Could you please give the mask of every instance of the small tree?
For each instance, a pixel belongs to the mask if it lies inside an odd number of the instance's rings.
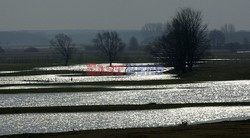
[[[55,35],[54,39],[51,40],[50,43],[52,47],[53,48],[63,57],[65,62],[65,66],[67,66],[69,61],[73,54],[74,50],[74,48],[72,42],[72,38],[67,35],[63,34],[58,34],[56,35]]]
[[[138,50],[139,46],[137,39],[135,37],[131,37],[129,44],[129,48],[127,49],[132,50]]]
[[[153,56],[159,60],[166,65],[173,66],[175,70],[184,72],[192,70],[193,66],[202,56],[206,49],[209,45],[209,41],[207,37],[207,25],[204,26],[202,16],[200,11],[196,11],[190,8],[185,8],[178,11],[176,15],[168,24],[166,33],[159,38],[153,43],[152,52]]]
[[[104,32],[102,33],[98,33],[96,37],[93,41],[94,45],[96,46],[98,50],[100,50],[105,58],[109,61],[111,67],[114,61],[117,60],[118,57],[120,53],[124,50],[125,46],[125,45],[122,41],[122,40],[116,32]]]

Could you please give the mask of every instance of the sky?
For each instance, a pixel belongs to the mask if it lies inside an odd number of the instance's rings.
[[[166,22],[173,17],[178,9],[185,7],[191,7],[195,9],[203,11],[204,22],[208,24],[210,29],[219,29],[223,24],[228,23],[234,24],[237,30],[250,30],[250,0],[0,0],[0,31],[35,30],[61,30],[76,29],[117,30],[128,30],[139,29],[146,23]]]

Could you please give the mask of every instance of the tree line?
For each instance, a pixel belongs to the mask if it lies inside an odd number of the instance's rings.
[[[194,65],[203,55],[205,51],[209,46],[210,44],[209,40],[207,36],[207,25],[203,24],[203,20],[201,12],[190,8],[184,8],[177,12],[175,16],[171,21],[167,23],[164,31],[161,36],[154,40],[150,48],[150,53],[162,63],[167,66],[171,66],[175,68],[175,70],[184,72],[191,71]],[[108,61],[110,65],[116,60],[118,59],[125,47],[124,43],[117,33],[112,31],[105,31],[97,34],[95,39],[93,39],[93,43],[96,48],[101,52],[103,58],[104,58]],[[65,61],[65,65],[67,65],[75,50],[71,38],[65,34],[58,34],[50,41],[51,47],[61,54]],[[128,47],[132,50],[135,50],[138,43],[136,38],[131,38],[130,46]],[[152,26],[145,26],[145,30],[153,30],[151,29],[158,31],[163,29],[161,28],[152,28]]]
[[[143,30],[149,35],[153,35],[155,36],[154,40],[150,43],[149,48],[150,54],[159,62],[167,66],[171,66],[177,71],[183,72],[187,72],[192,71],[194,66],[203,56],[206,50],[210,48],[217,48],[225,46],[231,47],[233,48],[236,44],[230,41],[233,33],[235,32],[235,28],[233,25],[229,24],[222,26],[220,30],[216,30],[208,31],[207,26],[203,20],[202,12],[195,10],[191,8],[184,8],[179,10],[176,14],[168,23],[164,24],[148,24],[143,26]],[[126,45],[116,31],[105,31],[97,34],[93,41],[94,48],[100,51],[100,56],[101,54],[112,67],[112,63],[117,60],[125,49]],[[65,62],[65,65],[67,65],[72,56],[75,51],[74,45],[72,41],[72,38],[65,34],[57,34],[50,42],[51,47],[56,51],[61,54]],[[128,49],[133,51],[138,49],[138,42],[136,38],[132,37],[129,44]],[[250,44],[246,38],[244,41],[245,44]]]
[[[250,44],[248,38],[243,38],[241,43],[238,42],[233,39],[235,37],[236,31],[235,26],[231,24],[226,24],[222,26],[220,30],[218,30],[216,29],[209,32],[209,38],[211,42],[211,48],[216,49],[229,49],[233,52],[239,49],[247,50],[250,49]]]

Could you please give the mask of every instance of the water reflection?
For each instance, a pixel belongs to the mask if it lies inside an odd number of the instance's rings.
[[[239,119],[250,119],[250,107],[204,107],[202,108],[186,108],[163,110],[132,111],[112,112],[104,112],[82,113],[68,113],[46,114],[24,114],[4,115],[0,115],[0,135],[16,134],[27,133],[38,133],[59,132],[77,130],[109,129],[112,128],[130,128],[153,127],[162,127],[176,125],[180,124],[184,121],[188,122],[189,124],[193,124],[212,121],[232,120]]]
[[[35,68],[29,71],[35,71],[33,70],[40,71],[78,71],[78,73],[74,74],[52,74],[34,75],[14,76],[6,76],[0,77],[0,85],[7,84],[30,84],[51,83],[65,83],[86,82],[90,82],[111,81],[132,81],[151,80],[161,80],[172,79],[176,79],[175,75],[168,74],[156,75],[146,75],[147,70],[145,67],[145,70],[140,70],[140,72],[136,72],[132,74],[128,75],[112,76],[89,76],[79,75],[79,71],[82,71],[83,73],[87,71],[87,66],[83,64],[84,65],[63,66],[62,66]],[[154,64],[152,63],[142,63],[138,64],[135,65],[139,66],[150,66]],[[2,74],[13,73],[19,73],[17,72],[10,71],[6,71],[1,73],[4,73]],[[126,66],[126,64],[116,63],[112,64],[115,65],[121,65]],[[126,72],[126,67],[120,71],[122,72]],[[172,68],[165,68],[162,70],[166,71]],[[157,74],[155,70],[155,73],[151,71],[151,74]],[[98,64],[104,66],[108,64]],[[139,74],[146,74],[144,75],[137,75]]]
[[[163,89],[140,90],[119,91],[103,92],[89,92],[67,93],[50,93],[28,94],[0,94],[0,107],[16,107],[51,106],[58,106],[81,105],[105,105],[128,104],[137,104],[160,103],[158,104],[167,103],[193,103],[216,102],[250,102],[250,81],[226,81],[222,82],[211,82],[191,84],[166,85],[154,86],[144,86],[147,88],[161,88]],[[131,86],[130,88],[143,88],[143,86]],[[109,87],[113,86],[106,86]]]
[[[113,81],[133,81],[152,80],[160,80],[175,79],[175,75],[166,74],[162,75],[156,75],[140,76],[132,75],[112,76],[65,76],[61,74],[57,75],[42,75],[22,76],[0,77],[0,84],[36,84],[59,83],[66,83],[85,82],[94,82]]]

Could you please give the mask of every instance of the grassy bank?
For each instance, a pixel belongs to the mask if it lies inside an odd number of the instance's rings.
[[[193,72],[185,74],[182,74],[180,75],[181,79],[188,81],[215,81],[234,80],[249,80],[250,78],[250,60],[235,60],[230,61],[210,61],[206,64],[200,65],[202,66],[196,67],[194,68]]]
[[[0,114],[10,114],[29,113],[52,113],[81,112],[94,112],[113,111],[121,111],[140,110],[144,110],[163,109],[184,108],[185,107],[207,107],[226,106],[250,106],[250,102],[232,102],[228,103],[196,103],[176,104],[154,104],[154,103],[142,105],[93,105],[87,106],[89,105],[83,106],[64,106],[44,107],[16,107],[4,108],[0,108]]]
[[[114,91],[118,91],[135,90],[151,90],[149,89],[142,89],[144,88],[138,89],[130,89],[114,88],[97,87],[75,88],[72,88],[68,87],[69,88],[43,88],[35,89],[37,88],[27,89],[12,89],[0,90],[0,94],[13,94],[30,93],[58,93],[62,92],[60,93],[66,92],[70,93],[71,92],[97,92]]]
[[[191,125],[189,126],[183,125],[171,127],[161,128],[147,128],[125,129],[118,129],[100,130],[78,131],[60,133],[40,134],[26,134],[10,136],[5,136],[5,138],[60,138],[101,138],[99,137],[106,138],[132,138],[136,137],[145,138],[161,138],[165,137],[176,138],[214,138],[212,137],[221,138],[245,138],[250,137],[250,120],[245,120],[247,121],[238,121],[224,122],[207,124],[195,125]]]

